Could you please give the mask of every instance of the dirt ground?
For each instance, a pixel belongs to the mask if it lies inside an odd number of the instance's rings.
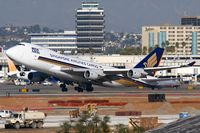
[[[111,103],[121,102],[126,103],[124,106],[118,106],[115,108],[110,108],[105,106],[107,109],[104,108],[102,111],[99,106],[98,114],[109,115],[115,115],[115,112],[126,111],[141,111],[143,115],[152,114],[177,114],[181,112],[185,111],[191,114],[200,114],[200,97],[184,96],[172,96],[166,95],[166,101],[164,102],[148,102],[148,100],[147,95],[141,95],[135,96],[127,95],[123,94],[125,95],[120,95],[109,97],[85,96],[48,96],[20,96],[4,97],[0,97],[0,109],[8,109],[17,111],[22,110],[26,107],[33,109],[44,111],[48,115],[68,115],[68,110],[63,109],[63,110],[59,108],[78,108],[77,106],[73,107],[74,106],[59,106],[55,104],[49,104],[49,101],[61,101],[78,100],[82,101],[89,100],[107,100]],[[55,132],[59,130],[59,128],[47,128],[43,129],[38,129],[34,130],[30,129],[21,129],[17,130],[13,129],[2,129],[1,128],[0,133],[36,133],[34,132],[43,133],[57,133]],[[60,109],[55,109],[58,108]]]
[[[22,96],[4,97],[0,97],[0,109],[8,109],[17,111],[22,110],[26,107],[30,109],[40,110],[44,111],[48,115],[67,115],[68,111],[62,109],[56,110],[56,108],[66,108],[70,106],[66,106],[58,106],[53,104],[49,104],[48,102],[54,100],[54,101],[59,100],[65,101],[72,100],[81,100],[81,101],[93,99],[91,100],[110,100],[108,101],[112,103],[118,102],[118,103],[122,102],[127,104],[123,106],[118,106],[115,108],[109,109],[110,108],[107,106],[103,106],[108,108],[108,109],[102,109],[104,110],[99,109],[98,113],[100,114],[107,115],[114,115],[116,111],[141,111],[143,115],[144,114],[175,114],[179,113],[183,111],[186,111],[190,113],[199,113],[200,111],[200,97],[184,97],[186,96],[181,97],[181,96],[176,98],[168,96],[166,96],[166,102],[148,102],[147,96],[126,96],[122,95],[123,96],[102,97],[90,96],[91,97],[79,96],[74,97],[76,96],[71,97],[65,96],[49,96],[51,97],[43,96]],[[79,108],[76,106],[71,106],[69,107],[72,108]],[[96,108],[100,108],[102,107],[98,107]]]

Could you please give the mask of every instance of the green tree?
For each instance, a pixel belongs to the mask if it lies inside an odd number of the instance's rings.
[[[86,52],[86,50],[84,49],[80,49],[79,48],[78,53],[81,53],[83,56]]]
[[[64,54],[64,49],[61,49],[60,54]]]
[[[76,124],[74,128],[78,133],[89,133],[90,128],[92,127],[91,124],[91,122],[89,128],[88,125],[89,124],[88,120],[90,117],[89,113],[87,112],[89,111],[83,111],[80,117],[80,118]]]
[[[93,48],[89,48],[89,52],[92,56],[95,52],[95,50]]]
[[[137,127],[133,129],[133,133],[144,133],[145,131],[146,130],[142,127]]]
[[[170,43],[169,43],[168,39],[165,44],[166,44],[166,47],[168,47]]]
[[[147,47],[145,45],[142,50],[142,54],[145,55],[147,54]]]
[[[101,121],[100,117],[97,115],[95,115],[92,120],[95,124],[96,128],[98,125],[98,123],[102,122]]]
[[[75,124],[77,125],[74,126],[74,128],[78,133],[87,133],[86,126],[83,124],[85,123],[79,122]]]
[[[71,55],[75,55],[75,50],[73,48],[71,51]]]
[[[71,128],[72,128],[71,124],[68,122],[64,122],[61,126],[61,130],[57,131],[57,133],[69,133]]]
[[[41,31],[40,25],[36,24],[37,25],[30,26],[29,31],[29,33],[40,33]]]
[[[175,44],[176,51],[176,55],[177,54],[179,46],[179,43],[177,41]]]
[[[44,27],[43,26],[42,31],[46,33],[50,33],[50,29],[48,27]]]
[[[142,48],[140,47],[136,47],[136,55],[141,55],[142,51]]]
[[[158,46],[158,44],[155,44],[154,48],[157,48]]]
[[[131,47],[127,47],[121,50],[120,51],[119,53],[122,55],[138,55],[138,53],[137,48]],[[140,51],[142,50],[138,51],[141,53]]]
[[[183,54],[185,54],[185,50],[186,42],[183,41],[182,44]]]
[[[110,117],[106,116],[104,116],[103,121],[102,120],[101,125],[102,133],[109,133],[110,131],[109,125],[108,124],[110,121]]]
[[[149,47],[148,49],[148,53],[150,53],[153,49],[153,47]]]
[[[126,126],[122,124],[119,124],[115,126],[116,132],[117,133],[128,133],[129,132],[127,127]]]
[[[161,47],[164,48],[166,44],[163,42],[162,41]]]

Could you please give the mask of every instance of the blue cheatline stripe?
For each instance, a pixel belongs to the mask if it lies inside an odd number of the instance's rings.
[[[68,63],[61,61],[56,60],[45,57],[39,56],[39,58],[37,59],[47,62],[58,65],[63,65],[69,67],[82,68],[87,68],[85,67],[73,64]]]

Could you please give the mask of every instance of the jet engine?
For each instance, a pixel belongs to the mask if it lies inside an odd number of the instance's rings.
[[[142,69],[131,69],[127,72],[127,76],[130,78],[142,78],[146,76],[148,74]]]
[[[45,80],[45,79],[49,76],[45,74],[40,72],[30,72],[28,75],[28,79],[32,82],[40,82]]]
[[[104,76],[103,71],[89,70],[88,70],[84,72],[84,76],[86,79],[95,80],[99,79]]]

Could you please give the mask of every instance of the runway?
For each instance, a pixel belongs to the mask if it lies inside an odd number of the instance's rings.
[[[46,86],[39,84],[35,85],[17,86],[10,84],[1,83],[0,86],[0,96],[23,96],[27,95],[38,96],[72,96],[70,97],[77,96],[96,96],[101,97],[112,96],[136,96],[134,97],[147,96],[148,94],[155,93],[159,93],[166,94],[172,96],[188,96],[199,97],[200,95],[200,87],[194,87],[196,88],[192,90],[188,90],[187,87],[183,86],[177,89],[173,88],[165,88],[158,90],[159,89],[152,90],[148,88],[145,88],[141,89],[129,87],[119,88],[111,88],[107,87],[107,88],[104,87],[94,86],[94,91],[92,92],[88,92],[84,91],[83,93],[80,93],[74,90],[75,89],[71,86],[68,87],[68,91],[66,92],[62,92],[58,86],[54,85],[50,86]],[[27,88],[28,90],[28,92],[20,92],[19,90],[23,88]],[[32,91],[34,90],[40,90],[38,91]]]

